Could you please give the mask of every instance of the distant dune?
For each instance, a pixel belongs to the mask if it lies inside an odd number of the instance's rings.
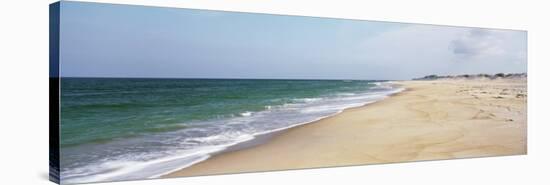
[[[448,79],[478,79],[482,78],[491,79],[517,79],[526,78],[528,74],[524,73],[507,73],[509,74],[501,73],[491,75],[489,74],[473,74],[453,75],[442,76],[436,75],[430,75],[419,78],[412,79],[415,80],[429,80]]]

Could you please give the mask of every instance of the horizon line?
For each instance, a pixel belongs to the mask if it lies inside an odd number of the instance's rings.
[[[87,78],[120,79],[186,79],[207,80],[336,80],[344,80],[365,81],[369,80],[374,81],[401,81],[403,80],[391,79],[354,79],[336,78],[332,79],[326,78],[243,78],[235,77],[237,78],[217,77],[92,77],[86,76],[82,77],[74,76],[60,76],[57,78]],[[407,80],[411,80],[413,79],[409,79]]]

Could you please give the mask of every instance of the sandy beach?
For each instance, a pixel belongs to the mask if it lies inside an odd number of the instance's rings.
[[[398,82],[407,90],[378,102],[361,107],[348,109],[338,115],[293,128],[277,134],[264,143],[250,148],[222,153],[189,167],[164,176],[173,177],[265,171],[385,163],[495,156],[527,154],[527,83],[525,79],[497,79],[455,80],[415,81]]]

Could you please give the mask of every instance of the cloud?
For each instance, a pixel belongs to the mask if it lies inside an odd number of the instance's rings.
[[[507,51],[506,45],[510,43],[507,38],[508,33],[502,31],[477,28],[472,28],[467,32],[460,35],[455,39],[450,42],[449,48],[455,56],[459,61],[466,61],[471,60],[476,58],[493,56],[496,57],[500,55],[504,55]]]
[[[361,61],[366,68],[375,68],[381,70],[369,71],[372,75],[394,77],[405,79],[432,74],[460,74],[526,72],[527,68],[526,48],[527,36],[526,32],[520,31],[441,26],[425,25],[411,25],[398,29],[394,29],[364,40],[360,51],[355,52],[365,54]]]
[[[448,49],[449,41],[465,31],[463,28],[455,28],[439,26],[423,25],[410,25],[402,28],[388,31],[371,38],[364,40],[361,53],[365,53],[363,62],[367,65],[380,69],[376,75],[381,76],[396,77],[400,79],[407,79],[437,72],[445,73],[447,69],[452,67],[448,61],[454,56]]]

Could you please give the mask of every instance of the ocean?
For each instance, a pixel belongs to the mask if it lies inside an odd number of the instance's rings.
[[[60,144],[61,178],[64,183],[76,183],[154,178],[208,159],[211,155],[225,150],[229,147],[252,140],[260,135],[267,134],[315,121],[338,113],[347,108],[362,106],[382,99],[402,89],[387,81],[351,80],[275,80],[253,79],[152,79],[130,78],[61,78],[61,133]]]

